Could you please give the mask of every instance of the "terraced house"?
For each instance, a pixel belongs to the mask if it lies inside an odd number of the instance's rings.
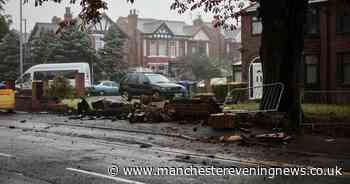
[[[211,23],[205,22],[199,17],[193,21],[193,25],[190,25],[182,21],[162,20],[146,18],[139,18],[135,10],[131,10],[129,15],[126,17],[120,17],[117,22],[117,23],[122,30],[128,34],[129,55],[128,56],[130,65],[135,67],[140,66],[149,67],[156,70],[166,72],[169,62],[196,52],[201,52],[210,57],[215,57],[221,59],[233,61],[239,59],[240,53],[238,50],[240,46],[240,30],[230,31],[224,31],[219,28],[214,28]]]

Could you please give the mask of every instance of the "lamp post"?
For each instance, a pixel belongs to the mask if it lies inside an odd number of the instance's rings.
[[[20,22],[19,20],[20,24],[20,79],[22,79],[23,71],[23,35],[22,26],[23,14],[22,10],[23,12],[22,8],[23,4],[23,0],[20,0]]]

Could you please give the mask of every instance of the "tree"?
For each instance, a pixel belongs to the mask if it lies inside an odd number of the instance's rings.
[[[0,11],[3,10],[3,7],[5,3],[5,0],[0,0]]]
[[[0,0],[0,43],[2,39],[10,30],[9,29],[9,25],[11,22],[8,15],[2,15],[1,12],[3,9],[4,3],[5,5],[5,0]]]
[[[98,58],[96,62],[96,67],[98,75],[98,78],[105,79],[116,80],[120,79],[120,77],[124,75],[128,67],[126,59],[126,54],[124,51],[124,45],[125,41],[119,30],[116,25],[112,25],[109,29],[105,34],[103,40],[105,43],[103,48],[98,51]]]
[[[0,13],[0,42],[4,36],[9,32],[9,25],[7,21],[5,16],[2,16]]]
[[[215,77],[221,77],[221,72],[219,68],[213,64],[213,58],[210,58],[205,55],[197,53],[193,55],[188,57],[186,60],[190,61],[192,70],[193,73],[196,78],[196,80],[208,80]]]
[[[11,31],[4,37],[2,42],[0,42],[0,81],[3,80],[14,80],[18,77],[19,73],[19,37],[18,33],[14,31]]]
[[[31,65],[32,65],[49,62],[48,61],[48,60],[50,56],[53,51],[54,47],[53,48],[54,44],[53,43],[57,42],[57,39],[55,33],[51,32],[42,32],[40,36],[35,38],[34,39],[30,41],[30,57]]]
[[[90,38],[87,33],[79,30],[77,26],[69,26],[63,30],[55,41],[48,43],[47,46],[49,51],[47,60],[43,62],[52,62],[56,63],[63,62],[61,63],[68,62],[91,62],[94,57],[94,50],[91,46]]]

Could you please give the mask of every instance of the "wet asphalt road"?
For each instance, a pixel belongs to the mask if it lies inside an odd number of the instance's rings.
[[[32,123],[15,123],[5,114],[0,114],[0,183],[9,184],[20,184],[24,183],[33,184],[61,183],[66,184],[135,183],[159,184],[170,183],[199,183],[296,183],[300,184],[305,183],[349,183],[350,177],[346,176],[338,177],[276,177],[272,179],[261,176],[151,176],[126,176],[121,172],[116,176],[109,175],[108,168],[114,165],[120,167],[121,170],[126,167],[188,167],[192,166],[199,167],[208,167],[212,166],[219,167],[249,167],[249,163],[209,158],[185,149],[176,149],[170,146],[166,146],[157,143],[169,141],[173,142],[180,141],[174,138],[152,135],[154,136],[127,132],[114,132],[103,130],[98,130],[80,127],[56,126],[46,126],[43,122],[35,124],[35,117]]]

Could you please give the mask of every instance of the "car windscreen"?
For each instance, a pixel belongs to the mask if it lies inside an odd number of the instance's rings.
[[[149,79],[150,83],[166,83],[170,82],[169,79],[168,80],[165,76],[157,74],[146,74],[146,77]]]

